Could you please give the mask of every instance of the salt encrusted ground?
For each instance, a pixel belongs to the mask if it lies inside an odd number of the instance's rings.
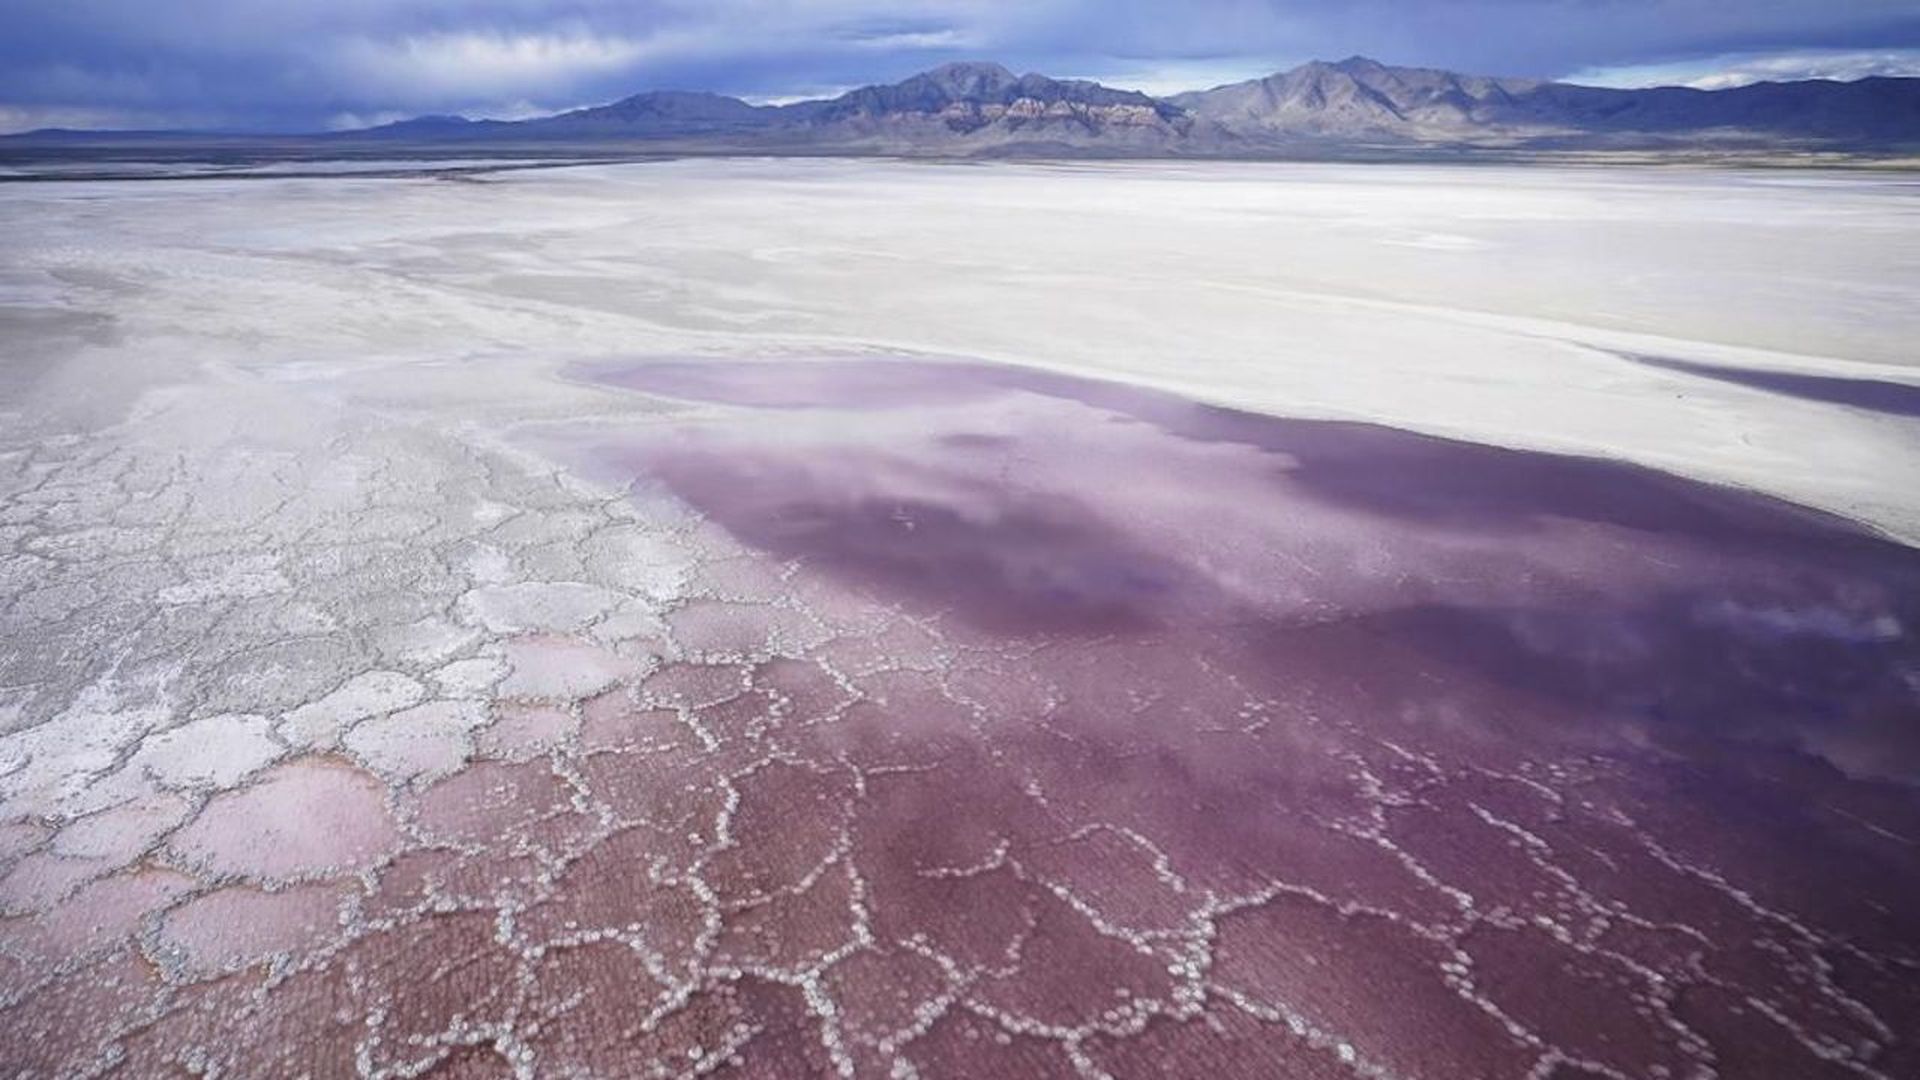
[[[519,174],[490,185],[372,180],[23,185],[0,194],[0,817],[0,1060],[26,1076],[191,1067],[243,1075],[867,1072],[874,1075],[1906,1075],[1918,1067],[1916,884],[1916,569],[1912,550],[1782,503],[1624,467],[1212,410],[1108,384],[911,361],[900,349],[1098,372],[1277,413],[1370,418],[1512,446],[1600,453],[1793,499],[1908,538],[1920,533],[1914,418],[1902,410],[1919,272],[1910,186],[1842,175],[1154,166],[1070,169],[734,161]]]

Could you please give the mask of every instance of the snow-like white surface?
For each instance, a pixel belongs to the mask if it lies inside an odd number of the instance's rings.
[[[103,160],[39,161],[22,164],[0,166],[0,177],[42,180],[78,177],[185,178],[234,175],[239,176],[331,175],[344,177],[401,173],[444,174],[489,169],[539,167],[563,163],[565,159],[495,158],[399,158],[296,159],[265,162],[236,159],[231,161]]]
[[[1903,175],[1685,170],[1250,164],[984,165],[741,160],[680,162],[509,173],[477,186],[420,180],[34,184],[1,191],[0,339],[78,350],[130,387],[233,370],[329,398],[400,407],[435,426],[494,425],[593,408],[550,376],[566,360],[651,353],[747,355],[881,349],[988,358],[1103,374],[1274,413],[1360,418],[1509,445],[1617,456],[1842,512],[1911,539],[1920,533],[1920,446],[1914,422],[1638,366],[1619,353],[1912,382],[1920,319],[1920,183]],[[125,395],[55,372],[0,406],[18,415],[51,405],[36,395]]]

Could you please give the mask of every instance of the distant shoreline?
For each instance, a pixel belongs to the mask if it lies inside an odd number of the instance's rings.
[[[575,147],[565,155],[532,154],[524,144],[449,146],[440,144],[363,147],[286,146],[284,142],[184,144],[178,141],[9,146],[0,138],[0,184],[23,183],[243,179],[478,179],[502,173],[595,165],[638,164],[687,159],[758,159],[883,161],[953,165],[1180,163],[1437,165],[1480,166],[1613,167],[1878,171],[1902,173],[1920,171],[1920,154],[1769,151],[1525,150],[1426,147],[1399,149],[1345,147],[1293,154],[1122,154],[1091,152],[914,153],[895,150],[662,147],[594,152]],[[364,168],[321,167],[366,163]]]

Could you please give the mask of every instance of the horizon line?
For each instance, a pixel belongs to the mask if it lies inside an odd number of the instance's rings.
[[[512,125],[543,120],[650,96],[676,94],[705,96],[739,103],[757,110],[781,110],[808,104],[834,101],[862,90],[895,86],[954,67],[993,67],[1021,79],[1036,76],[1058,82],[1078,82],[1141,95],[1154,101],[1170,103],[1173,98],[1261,81],[1316,66],[1337,68],[1360,61],[1390,70],[1436,72],[1461,77],[1568,86],[1629,93],[1669,89],[1713,95],[1755,87],[1825,83],[1844,85],[1875,81],[1920,81],[1917,76],[1870,74],[1850,79],[1817,76],[1795,79],[1762,79],[1733,86],[1699,87],[1673,82],[1634,87],[1607,86],[1561,78],[1491,75],[1413,64],[1394,64],[1356,53],[1338,60],[1311,59],[1264,75],[1160,94],[1085,77],[1053,76],[1041,71],[1018,72],[993,58],[949,60],[890,82],[865,83],[835,93],[801,97],[773,96],[773,100],[758,102],[716,90],[678,86],[653,87],[603,101],[562,107],[546,112],[513,118],[471,116],[457,112],[427,111],[363,126],[320,129],[219,128],[215,127],[126,128],[51,126],[0,133],[0,140],[39,135],[153,135],[270,138],[303,138],[341,136],[427,120],[445,120],[465,123]]]

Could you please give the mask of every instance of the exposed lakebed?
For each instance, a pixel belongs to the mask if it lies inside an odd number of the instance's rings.
[[[662,362],[590,369],[585,377],[687,406],[663,422],[562,435],[582,470],[696,512],[768,576],[676,619],[698,638],[656,677],[694,678],[705,662],[820,665],[838,689],[817,701],[764,689],[727,707],[741,750],[843,778],[826,817],[847,826],[817,857],[853,869],[879,956],[902,948],[955,980],[916,1009],[902,1058],[951,1073],[941,1034],[982,1022],[1013,1040],[1016,1071],[1053,1065],[1153,1073],[1175,1057],[1249,1071],[1309,1069],[1300,1054],[1406,1075],[1505,1075],[1560,1061],[1630,1075],[1797,1075],[1841,1061],[1891,1075],[1908,1066],[1917,1017],[1905,992],[1920,959],[1920,928],[1901,899],[1920,887],[1920,707],[1920,556],[1825,514],[1620,463],[1500,449],[1367,425],[1269,418],[1116,384],[988,365],[867,359],[754,363]],[[761,820],[753,847],[820,827],[821,806],[802,799]],[[1252,1037],[1236,1024],[1279,1024],[1303,1041]]]
[[[1358,1076],[1903,1076],[1918,1067],[1920,735],[1920,553],[1813,510],[1619,463],[1501,449],[1368,425],[1273,418],[1106,382],[983,364],[869,359],[627,362],[573,373],[612,402],[593,422],[523,424],[520,439],[597,487],[522,479],[507,456],[437,463],[442,481],[339,516],[383,531],[328,540],[317,523],[273,577],[223,557],[202,594],[379,619],[378,665],[334,686],[292,644],[196,691],[195,716],[165,731],[126,738],[70,711],[47,722],[124,743],[77,783],[30,760],[6,775],[8,1053],[24,1073],[191,1068],[385,1075]]]

